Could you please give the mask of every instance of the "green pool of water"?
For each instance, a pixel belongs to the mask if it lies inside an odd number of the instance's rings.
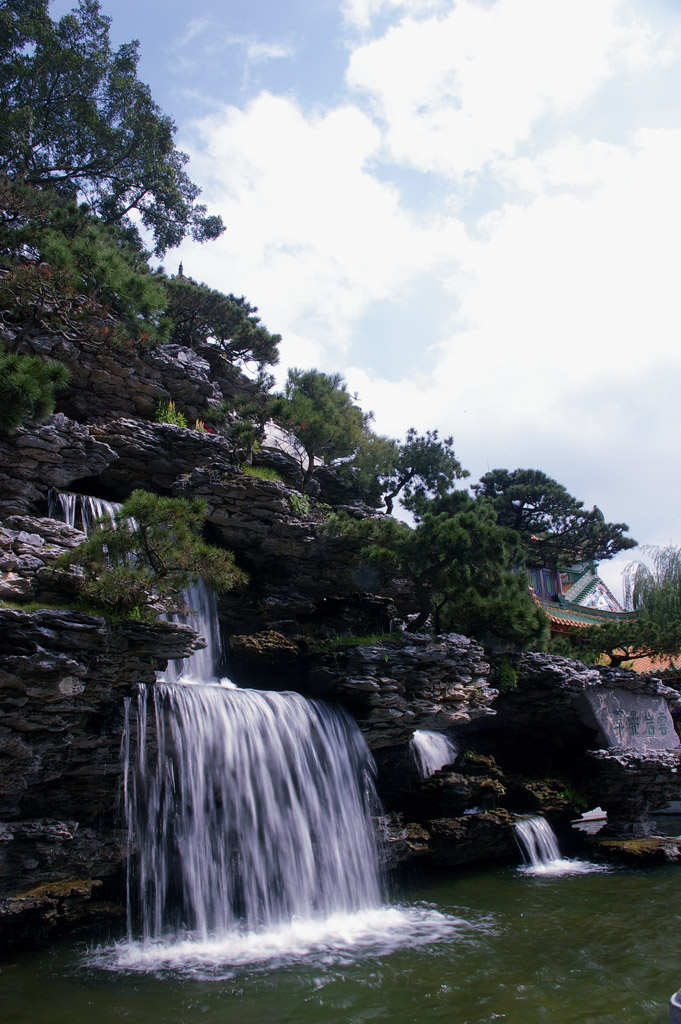
[[[0,1019],[5,1024],[100,1024],[113,1021],[134,1024],[362,1024],[381,1021],[410,1024],[446,1021],[450,1024],[573,1024],[668,1024],[668,998],[681,984],[681,867],[670,865],[635,870],[614,868],[610,872],[535,878],[510,869],[458,873],[401,889],[395,901],[437,910],[462,921],[446,939],[388,952],[386,944],[356,950],[327,947],[305,957],[272,960],[235,968],[225,964],[213,972],[171,969],[151,973],[102,969],[90,942],[61,942],[49,951],[8,958],[0,964]]]

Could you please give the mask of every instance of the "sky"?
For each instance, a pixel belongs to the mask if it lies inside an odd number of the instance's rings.
[[[342,373],[379,433],[401,438],[410,426],[454,436],[456,454],[474,481],[491,468],[539,468],[611,521],[626,522],[639,544],[681,544],[680,420],[681,182],[681,7],[676,0],[197,0],[100,0],[115,44],[140,39],[139,75],[177,125],[176,145],[191,156],[188,170],[210,212],[220,213],[228,227],[221,239],[201,246],[187,241],[163,261],[171,274],[182,260],[185,273],[220,290],[248,297],[270,330],[283,336],[278,378],[291,366]],[[616,593],[628,552],[600,568]],[[49,11],[57,18],[73,4],[54,0]]]

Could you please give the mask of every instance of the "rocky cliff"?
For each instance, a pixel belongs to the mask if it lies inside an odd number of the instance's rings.
[[[513,824],[519,813],[543,812],[557,824],[574,815],[575,795],[606,807],[619,834],[645,831],[651,807],[678,793],[678,745],[668,710],[677,704],[677,693],[625,670],[603,670],[544,655],[525,655],[517,662],[517,685],[499,695],[483,647],[463,636],[414,636],[400,631],[414,598],[398,579],[385,589],[349,571],[348,551],[321,530],[327,511],[323,501],[367,514],[357,497],[330,474],[322,475],[320,499],[306,508],[295,488],[298,470],[291,462],[282,482],[249,476],[240,467],[228,426],[219,435],[150,421],[157,401],[173,399],[191,421],[209,406],[250,385],[208,347],[197,352],[170,345],[150,351],[124,352],[37,334],[23,339],[21,348],[60,357],[72,370],[72,380],[55,415],[44,425],[27,425],[0,439],[0,602],[0,647],[0,942],[39,942],[63,926],[121,914],[126,842],[120,826],[120,750],[126,699],[141,685],[154,686],[156,670],[202,643],[189,628],[162,622],[107,623],[103,617],[65,609],[78,593],[79,569],[59,569],[58,558],[84,538],[80,529],[54,519],[54,490],[122,501],[137,487],[170,496],[199,495],[207,501],[206,538],[233,551],[250,582],[222,598],[219,610],[228,671],[239,685],[291,689],[344,704],[355,717],[377,761],[379,788],[387,813],[381,824],[392,864],[410,858],[445,866],[485,859],[516,857]],[[452,760],[424,779],[417,769],[412,741],[416,730],[447,735]]]

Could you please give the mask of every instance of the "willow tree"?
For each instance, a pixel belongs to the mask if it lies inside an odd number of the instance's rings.
[[[647,545],[640,549],[650,560],[650,566],[638,561],[629,564],[623,573],[625,602],[630,609],[638,612],[641,619],[652,621],[662,626],[681,620],[681,549],[670,545],[663,547]]]
[[[637,561],[628,564],[623,573],[625,603],[629,610],[637,613],[635,619],[572,630],[567,634],[552,641],[552,650],[588,661],[600,661],[605,654],[611,664],[615,666],[644,659],[667,659],[671,662],[681,655],[681,549],[673,546],[659,547],[647,545],[641,549],[650,559],[650,565]]]

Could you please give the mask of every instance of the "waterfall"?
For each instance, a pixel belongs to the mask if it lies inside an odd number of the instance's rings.
[[[188,658],[169,662],[165,672],[159,675],[160,680],[170,683],[193,680],[207,682],[216,680],[221,651],[220,632],[216,599],[214,594],[201,579],[186,590],[183,596],[186,609],[185,613],[172,615],[170,621],[187,624],[206,639],[207,645],[204,649],[198,650]]]
[[[58,519],[75,528],[79,527],[88,536],[100,520],[104,521],[108,520],[111,525],[115,527],[115,515],[120,510],[121,504],[94,497],[51,489],[48,493],[48,513],[51,518]]]
[[[158,677],[167,682],[177,682],[183,679],[210,681],[217,679],[217,663],[221,650],[217,607],[217,603],[214,595],[200,579],[185,591],[183,597],[186,610],[183,614],[173,614],[170,621],[188,624],[198,633],[206,638],[208,645],[188,658],[170,662],[165,672]],[[51,518],[59,519],[76,528],[77,519],[83,531],[88,537],[100,522],[116,529],[116,515],[121,509],[121,503],[112,502],[92,496],[50,489],[48,496],[48,510]],[[136,524],[133,518],[128,521],[133,529]]]
[[[555,862],[560,861],[560,852],[557,839],[549,824],[543,817],[519,818],[515,823],[515,830],[520,842],[526,863],[531,868],[536,870]]]
[[[596,865],[586,861],[562,858],[556,836],[548,822],[540,816],[517,818],[514,826],[519,846],[523,855],[524,863],[523,871],[528,874],[539,875],[561,875],[605,871],[610,869],[604,865]]]
[[[451,739],[442,733],[426,730],[416,730],[410,741],[410,748],[420,774],[422,778],[427,778],[445,766],[452,763],[456,758],[458,751],[456,746]]]
[[[121,504],[108,501],[91,496],[80,496],[81,512],[81,519],[83,527],[83,531],[88,535],[95,527],[99,521],[105,522],[108,519],[108,524],[115,528],[116,524],[115,514],[121,509]]]
[[[131,843],[139,852],[132,862],[129,887],[131,931],[138,925],[143,941],[182,937],[200,940],[245,930],[252,932],[300,918],[322,918],[336,912],[354,912],[379,905],[381,897],[379,862],[371,814],[378,804],[373,781],[373,762],[359,730],[346,713],[295,694],[240,690],[213,684],[158,684],[150,697],[145,686],[139,691],[136,718],[136,736],[128,732],[123,742],[125,808]]]
[[[75,527],[77,494],[61,492],[51,489],[48,492],[48,513],[50,518],[61,520],[71,527]]]

